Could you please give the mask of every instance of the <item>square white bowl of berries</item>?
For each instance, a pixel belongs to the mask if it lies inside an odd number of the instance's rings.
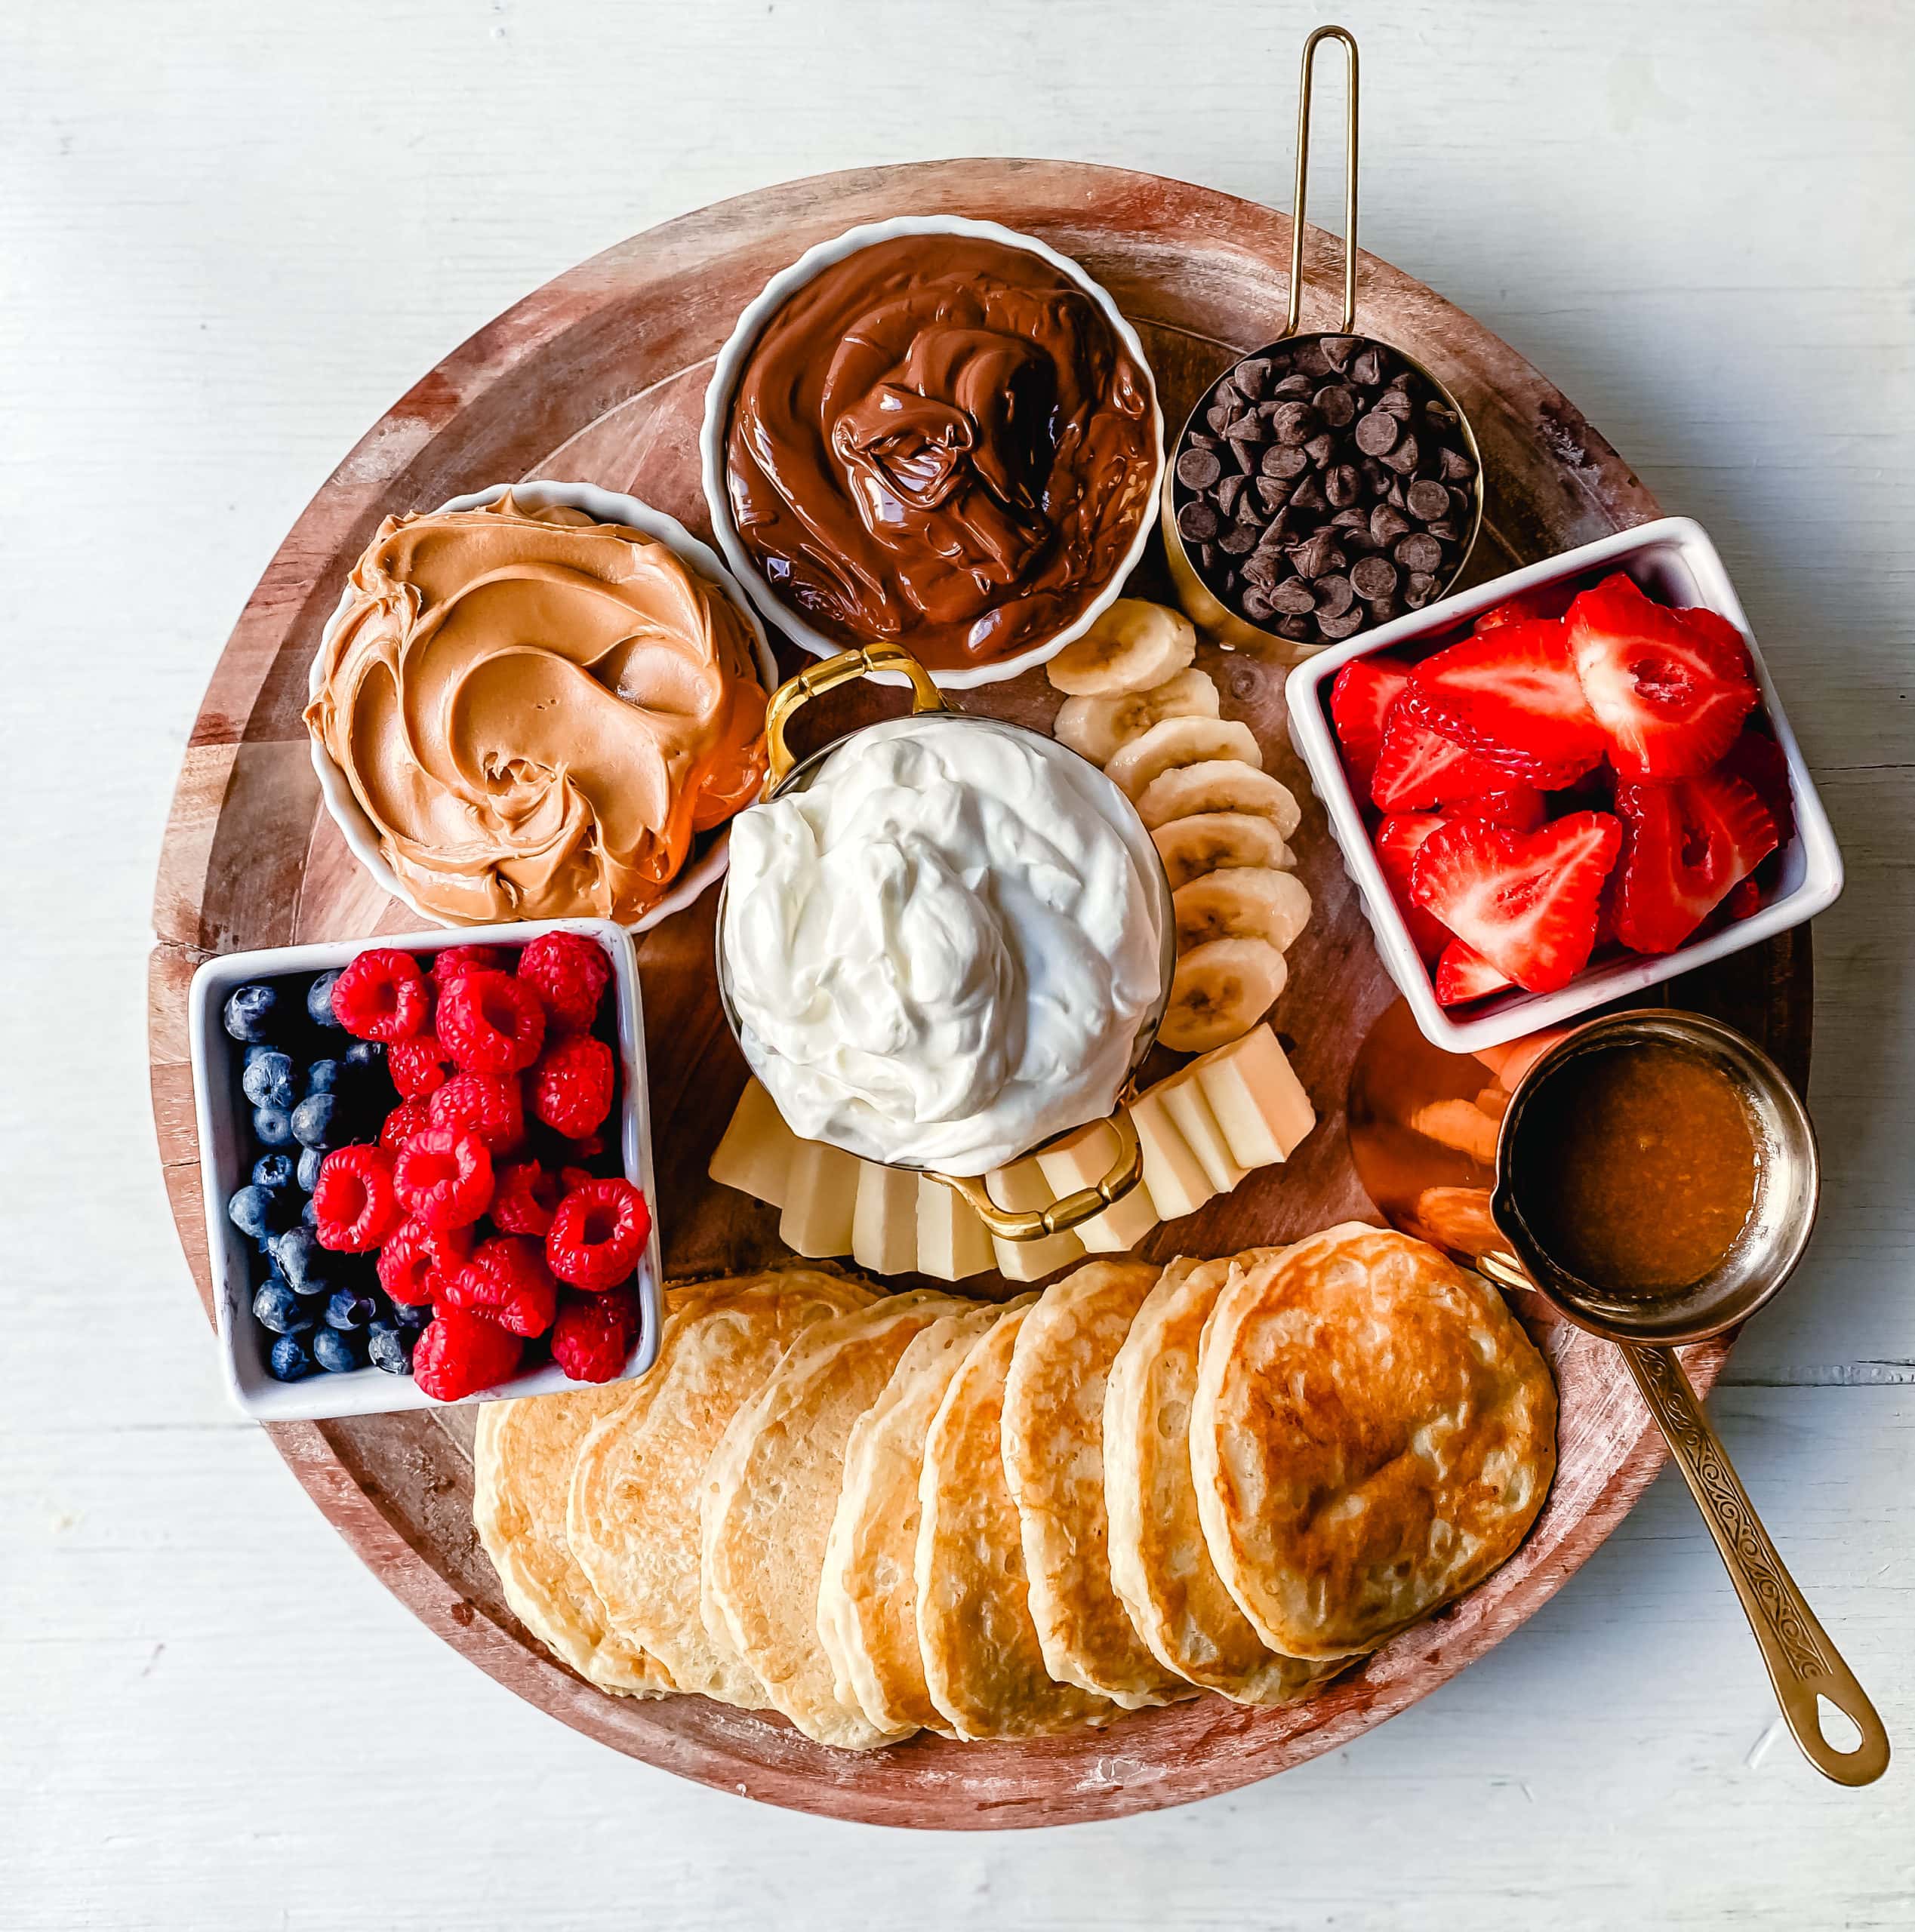
[[[1669,518],[1614,534],[1409,614],[1298,666],[1285,683],[1291,725],[1390,973],[1432,1043],[1459,1054],[1501,1044],[1651,988],[1810,919],[1840,896],[1843,867],[1828,821],[1719,553],[1698,524]]]
[[[209,1260],[228,1386],[242,1411],[265,1422],[368,1414],[544,1392],[640,1375],[656,1358],[663,1311],[642,1010],[632,938],[611,921],[566,919],[216,955],[199,968],[189,994],[189,1026]]]

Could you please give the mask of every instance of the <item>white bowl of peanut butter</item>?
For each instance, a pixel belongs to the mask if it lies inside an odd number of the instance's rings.
[[[641,932],[692,903],[725,873],[729,817],[756,795],[763,771],[762,705],[777,675],[763,625],[718,556],[673,518],[632,497],[587,485],[536,480],[463,494],[430,512],[389,518],[356,565],[312,664],[307,719],[322,795],[349,848],[379,887],[429,921],[450,927],[553,917],[609,917]]]

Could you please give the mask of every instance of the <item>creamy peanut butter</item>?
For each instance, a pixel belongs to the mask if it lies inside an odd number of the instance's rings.
[[[745,623],[724,595],[655,539],[563,507],[524,509],[509,494],[485,509],[387,518],[351,574],[352,600],[327,649],[320,688],[305,714],[309,728],[341,769],[377,832],[383,855],[423,909],[470,922],[585,915],[635,919],[661,895],[685,863],[694,833],[723,822],[757,795],[764,772],[764,693]]]

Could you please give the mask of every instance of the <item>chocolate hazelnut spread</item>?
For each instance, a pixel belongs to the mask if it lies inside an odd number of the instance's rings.
[[[1034,253],[987,239],[923,233],[876,243],[825,269],[777,310],[751,349],[735,386],[727,429],[727,491],[740,538],[772,587],[820,631],[849,645],[881,638],[903,641],[932,668],[953,669],[999,660],[1042,641],[1073,621],[1122,566],[1153,489],[1157,433],[1149,376],[1125,350],[1104,309],[1076,281]]]
[[[587,915],[635,919],[660,896],[685,862],[694,832],[722,823],[757,794],[765,769],[764,694],[746,623],[722,592],[653,537],[563,507],[522,508],[509,494],[485,509],[386,518],[351,574],[351,601],[334,629],[306,718],[377,829],[382,853],[420,908],[456,921],[476,921]]]

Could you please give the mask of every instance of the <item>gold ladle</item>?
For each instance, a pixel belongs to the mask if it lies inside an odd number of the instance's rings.
[[[1788,1728],[1808,1761],[1830,1780],[1853,1787],[1871,1783],[1886,1770],[1891,1751],[1883,1721],[1784,1566],[1673,1349],[1725,1332],[1767,1303],[1786,1281],[1807,1245],[1819,1195],[1818,1155],[1812,1124],[1799,1098],[1772,1060],[1737,1032],[1698,1015],[1658,1009],[1605,1016],[1569,1033],[1517,1044],[1492,1080],[1483,1061],[1430,1046],[1400,999],[1373,1026],[1351,1071],[1348,1106],[1350,1140],[1359,1179],[1392,1225],[1450,1251],[1504,1288],[1537,1295],[1569,1321],[1616,1344],[1707,1524],[1744,1611]],[[1523,1196],[1525,1139],[1541,1118],[1535,1096],[1579,1055],[1639,1042],[1666,1045],[1701,1057],[1729,1077],[1751,1112],[1760,1149],[1755,1201],[1742,1232],[1719,1266],[1689,1287],[1665,1298],[1618,1297],[1559,1267],[1537,1235]],[[1856,1727],[1860,1742],[1840,1750],[1824,1734],[1821,1705],[1825,1699]]]

